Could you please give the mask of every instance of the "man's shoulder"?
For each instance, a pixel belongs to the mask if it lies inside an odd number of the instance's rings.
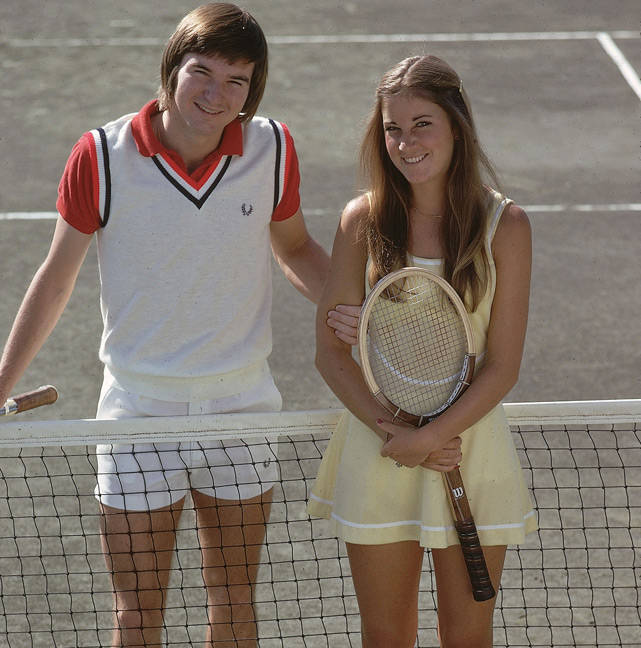
[[[137,114],[138,113],[129,113],[111,121],[99,127],[92,129],[92,131],[103,131],[107,137],[108,136],[118,133],[124,128],[128,127]]]
[[[276,150],[279,156],[291,155],[295,149],[293,139],[286,125],[283,123],[271,118],[259,116],[254,116],[252,119],[242,123],[243,129],[243,148],[246,153],[256,153],[260,151],[266,152]]]
[[[256,115],[252,119],[242,123],[244,131],[248,133],[249,132],[263,133],[272,137],[274,137],[274,133],[280,132],[289,134],[289,130],[285,123],[272,118]]]

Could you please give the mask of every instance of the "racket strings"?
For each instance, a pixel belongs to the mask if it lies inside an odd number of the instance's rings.
[[[467,351],[467,343],[464,326],[456,309],[445,292],[436,283],[423,279],[411,285],[405,278],[402,287],[394,284],[380,295],[371,311],[368,330],[368,352],[372,372],[377,383],[388,399],[405,411],[417,415],[428,415],[438,410],[449,401],[459,382]]]

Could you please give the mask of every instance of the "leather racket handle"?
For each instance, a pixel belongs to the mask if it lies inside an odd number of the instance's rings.
[[[42,406],[54,403],[58,398],[58,393],[55,387],[47,385],[30,392],[25,393],[9,398],[0,410],[0,416],[6,416],[19,413],[25,411]]]
[[[491,599],[495,596],[495,590],[491,581],[480,542],[459,469],[457,468],[444,474],[455,520],[455,528],[457,532],[472,587],[473,596],[476,601],[485,601]]]

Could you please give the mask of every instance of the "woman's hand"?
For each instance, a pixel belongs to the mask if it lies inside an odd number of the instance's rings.
[[[429,425],[421,428],[386,422],[380,419],[376,423],[388,436],[381,450],[381,456],[389,457],[403,466],[410,467],[420,466],[441,472],[446,472],[458,466],[462,458],[460,437],[455,437],[443,444],[430,432]]]
[[[338,304],[333,310],[328,311],[327,316],[327,325],[334,330],[335,335],[344,342],[350,345],[355,345],[357,342],[357,332],[361,308],[361,306],[347,305]]]
[[[425,461],[420,464],[422,467],[441,472],[448,472],[459,466],[462,459],[462,455],[461,448],[462,442],[461,438],[457,436],[449,441],[439,450],[430,453]]]

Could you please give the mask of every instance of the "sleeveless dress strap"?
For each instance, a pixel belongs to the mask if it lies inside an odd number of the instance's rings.
[[[490,248],[497,229],[501,217],[507,206],[513,203],[512,200],[493,190],[493,204],[494,210],[488,222],[486,240],[486,245]]]

